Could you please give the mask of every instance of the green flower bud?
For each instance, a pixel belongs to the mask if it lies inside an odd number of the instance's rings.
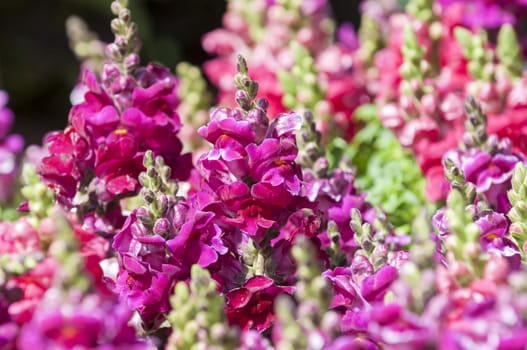
[[[521,48],[514,29],[510,24],[505,24],[501,26],[498,36],[496,52],[500,62],[508,75],[512,79],[517,79],[521,77],[522,73],[522,63],[523,61],[521,53]]]

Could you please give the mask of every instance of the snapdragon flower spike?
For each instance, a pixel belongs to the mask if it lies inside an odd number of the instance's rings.
[[[313,177],[321,178],[326,176],[329,168],[329,163],[325,156],[324,150],[321,146],[321,134],[316,128],[314,116],[309,110],[305,110],[302,116],[302,121],[299,132],[297,133],[296,142],[299,149],[299,153],[296,160],[302,165],[304,171],[304,175],[311,172]]]
[[[168,249],[167,241],[175,236],[176,230],[182,223],[182,211],[185,207],[178,205],[176,196],[177,184],[171,180],[170,167],[164,164],[163,158],[159,156],[155,158],[150,150],[145,153],[143,164],[147,170],[139,175],[139,180],[143,186],[140,192],[143,200],[143,205],[133,210],[114,239],[112,246],[118,254],[120,266],[115,287],[122,299],[126,300],[130,307],[138,311],[147,329],[155,329],[163,320],[166,313],[170,310],[169,297],[174,284],[175,277],[179,270],[173,256],[167,253]]]
[[[382,55],[395,54],[400,58],[395,61],[394,76],[390,78],[390,73],[382,73],[382,79],[390,79],[377,94],[377,102],[398,100],[381,106],[379,116],[384,126],[392,130],[402,145],[413,150],[420,167],[427,180],[426,194],[428,199],[436,201],[445,197],[448,190],[448,186],[442,175],[441,158],[445,151],[454,147],[461,135],[463,108],[462,99],[454,92],[463,85],[467,78],[461,74],[459,80],[451,77],[459,71],[455,66],[449,67],[449,60],[458,65],[455,55],[449,56],[440,71],[436,62],[443,62],[442,46],[450,45],[453,39],[448,36],[449,31],[445,28],[440,32],[443,36],[433,37],[433,24],[410,17],[412,22],[403,26],[404,15],[400,18],[394,15],[393,22],[398,40],[385,50],[378,53],[379,61]],[[402,45],[401,52],[392,52],[399,49]],[[443,80],[449,83],[445,87]],[[429,11],[436,11],[432,7]]]
[[[349,213],[351,209],[358,209],[369,219],[373,222],[375,214],[372,208],[365,200],[367,194],[358,192],[354,185],[354,175],[346,166],[329,171],[330,163],[320,142],[321,134],[316,128],[313,116],[308,110],[303,115],[296,137],[299,153],[296,160],[303,166],[303,195],[311,202],[316,203],[316,209],[315,213],[323,219],[320,227],[322,231],[318,236],[321,242],[321,248],[330,253],[331,258],[336,265],[345,264],[347,259],[351,260],[357,248],[357,243],[354,238],[354,232],[349,224],[350,218]]]
[[[323,220],[319,215],[322,209],[317,208],[318,189],[311,198],[303,190],[304,184],[301,166],[297,163],[298,151],[296,141],[302,118],[294,112],[278,115],[270,125],[266,112],[266,100],[252,100],[257,94],[257,83],[248,77],[245,62],[241,57],[238,66],[239,72],[235,79],[238,90],[236,94],[239,109],[218,108],[211,111],[211,121],[199,130],[200,134],[213,145],[213,149],[199,158],[197,168],[201,177],[190,199],[195,198],[210,218],[210,222],[217,226],[217,242],[222,242],[228,248],[226,252],[217,251],[218,261],[207,267],[215,279],[221,278],[222,289],[226,291],[226,311],[230,324],[237,325],[244,329],[255,329],[262,332],[272,326],[274,298],[279,294],[292,292],[290,286],[294,281],[294,264],[290,252],[296,235],[305,235],[318,246],[317,236],[323,229]],[[340,199],[340,182],[336,181],[335,188],[331,189],[333,197]],[[225,259],[234,256],[242,265],[238,266],[232,262],[225,263]],[[227,266],[234,272],[228,277],[221,266]],[[201,232],[199,241],[205,243],[208,235]],[[185,246],[181,243],[172,247],[180,249]],[[261,310],[256,317],[254,310]],[[184,253],[174,253],[178,256]]]
[[[484,81],[493,80],[493,71],[489,64],[492,64],[494,57],[494,52],[488,48],[488,44],[486,36],[486,33],[483,32],[476,35],[465,28],[461,27],[457,27],[455,30],[455,35],[458,42],[462,45],[465,57],[469,60],[468,67],[469,71],[474,79]]]
[[[122,298],[139,313],[146,329],[155,330],[159,327],[170,310],[169,297],[176,282],[189,278],[192,264],[197,264],[203,267],[207,267],[218,274],[214,277],[225,282],[223,286],[230,286],[237,277],[235,272],[242,269],[232,255],[226,255],[228,249],[221,236],[228,230],[220,227],[216,215],[204,207],[212,201],[203,194],[190,195],[186,200],[176,197],[177,186],[171,179],[171,170],[158,155],[154,161],[152,152],[145,153],[144,164],[147,170],[138,176],[143,186],[140,192],[144,204],[132,211],[119,233],[115,237],[112,247],[117,251],[120,265],[115,288]]]
[[[172,327],[172,332],[165,348],[166,350],[204,348],[213,350],[218,349],[239,349],[239,331],[229,326],[224,311],[224,300],[218,291],[217,285],[206,270],[195,264],[191,270],[191,279],[189,285],[185,282],[181,281],[177,283],[171,300],[172,310],[167,318]]]
[[[438,232],[440,240],[444,242],[448,251],[446,257],[451,260],[455,257],[460,261],[466,261],[460,264],[475,274],[482,273],[484,264],[487,259],[484,254],[500,255],[508,264],[508,269],[515,270],[520,267],[520,251],[509,231],[509,222],[504,214],[490,209],[483,196],[478,199],[476,186],[469,182],[465,182],[462,171],[451,162],[445,162],[446,173],[451,172],[447,176],[452,182],[452,188],[449,198],[450,204],[458,209],[441,209],[435,214],[433,223]],[[462,202],[465,203],[465,211],[462,215]],[[458,173],[458,179],[453,179],[453,173]],[[466,279],[462,283],[467,283]]]
[[[299,127],[300,117],[294,113],[283,114],[270,125],[266,112],[267,102],[263,100],[252,101],[258,90],[258,85],[246,75],[246,67],[244,59],[240,59],[239,66],[240,72],[235,79],[239,88],[236,94],[240,109],[218,108],[212,111],[209,124],[199,129],[199,133],[208,141],[215,145],[213,149],[198,160],[198,168],[202,175],[204,184],[222,200],[229,214],[225,221],[240,228],[258,243],[263,241],[269,228],[281,226],[275,221],[294,207],[300,196],[301,184],[301,176],[300,167],[294,162],[298,151],[296,146],[294,133]],[[289,210],[278,215],[278,208]]]
[[[524,162],[524,158],[512,151],[509,139],[499,140],[496,136],[488,137],[486,133],[486,117],[473,99],[469,98],[466,103],[467,116],[466,125],[467,131],[463,137],[465,151],[448,151],[444,157],[454,163],[461,171],[466,181],[474,184],[477,193],[483,195],[488,204],[495,210],[501,213],[506,213],[510,208],[510,204],[505,193],[511,188],[511,180],[514,167],[519,162]]]
[[[112,22],[116,37],[116,43],[112,44],[113,61],[104,63],[100,79],[92,71],[83,71],[83,83],[87,89],[82,102],[73,106],[70,112],[69,124],[64,131],[52,133],[46,139],[50,154],[43,159],[40,173],[44,180],[55,192],[60,203],[69,208],[75,207],[81,217],[96,217],[91,220],[99,231],[112,234],[123,222],[119,202],[121,198],[136,195],[139,189],[138,175],[143,170],[142,159],[147,150],[152,150],[155,156],[160,155],[171,168],[173,179],[185,180],[190,176],[191,154],[181,154],[182,144],[176,135],[182,126],[176,111],[179,101],[177,97],[177,80],[168,70],[153,63],[139,69],[135,43],[135,26],[131,24],[129,10],[122,4],[114,2],[112,7],[119,17]]]
[[[115,36],[115,41],[106,47],[107,54],[113,62],[117,64],[124,76],[132,73],[138,66],[139,62],[138,53],[141,44],[137,32],[137,26],[131,19],[131,12],[128,8],[128,0],[114,0],[111,5],[111,10],[113,14],[117,16],[111,23],[111,29]]]
[[[497,135],[502,138],[506,137],[510,139],[515,151],[526,155],[527,149],[524,139],[525,134],[523,126],[527,123],[524,113],[525,104],[520,96],[523,96],[525,89],[525,78],[520,68],[523,60],[519,47],[518,39],[513,29],[509,25],[505,25],[499,30],[497,47],[493,48],[487,41],[485,32],[475,36],[465,28],[457,28],[455,32],[459,41],[462,45],[466,56],[469,60],[467,67],[473,76],[473,81],[468,82],[464,88],[465,94],[474,96],[480,101],[482,110],[488,117],[488,133]]]
[[[206,63],[204,68],[207,76],[220,91],[219,101],[230,106],[235,89],[231,81],[233,73],[233,65],[237,60],[236,55],[241,53],[247,56],[248,60],[251,64],[251,71],[255,79],[261,83],[261,92],[269,99],[270,105],[269,113],[273,116],[285,110],[281,102],[283,93],[276,74],[281,69],[290,69],[294,62],[289,45],[291,41],[296,39],[311,52],[318,52],[327,46],[333,33],[334,25],[329,16],[329,9],[326,1],[315,1],[297,2],[288,0],[277,2],[270,2],[263,0],[252,2],[245,0],[230,0],[224,18],[224,28],[215,30],[207,34],[203,39],[203,46],[206,51],[220,56]]]
[[[14,122],[14,114],[7,106],[8,100],[8,96],[6,92],[0,89],[0,202],[4,207],[11,198],[12,200],[13,190],[17,177],[20,164],[20,160],[24,146],[24,140],[21,135],[15,134],[10,134],[10,132]]]
[[[391,235],[390,229],[383,218],[376,219],[374,225],[363,222],[360,212],[356,209],[352,209],[350,224],[354,232],[354,238],[359,247],[348,264],[324,271],[323,275],[330,283],[333,289],[333,296],[330,307],[342,315],[342,330],[346,336],[364,338],[369,347],[375,348],[376,341],[369,336],[364,324],[361,320],[366,320],[371,310],[379,305],[384,305],[385,298],[391,288],[392,284],[398,277],[398,270],[408,259],[408,253],[401,249],[401,244],[396,237]]]

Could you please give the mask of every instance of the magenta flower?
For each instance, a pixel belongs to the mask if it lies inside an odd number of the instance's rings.
[[[474,0],[467,2],[468,1],[450,0],[441,0],[440,4],[445,7],[458,6],[464,9],[463,24],[472,28],[479,28],[483,27],[490,28],[498,28],[503,24],[508,23],[512,24],[521,19],[521,14],[524,14],[527,9],[527,3],[523,0],[516,0],[504,2],[497,0]]]
[[[526,328],[524,320],[519,314],[525,305],[526,299],[524,295],[514,293],[508,285],[494,282],[485,279],[473,281],[469,287],[446,296],[436,296],[435,299],[444,299],[440,304],[443,310],[435,310],[443,314],[441,328],[437,342],[441,349],[462,347],[462,344],[472,344],[479,347],[490,347],[508,349],[522,348],[525,344],[526,339]],[[510,312],[507,316],[502,313],[504,308]],[[507,321],[514,319],[512,323]]]
[[[127,219],[121,230],[115,237],[112,246],[118,253],[121,265],[116,282],[116,290],[132,309],[137,309],[143,320],[148,324],[155,323],[162,320],[159,315],[170,311],[169,297],[174,284],[174,277],[179,269],[172,259],[166,253],[168,248],[165,239],[161,235],[149,233],[138,217],[143,207],[133,211]]]
[[[22,328],[18,342],[18,349],[78,348],[93,349],[148,349],[147,344],[138,339],[133,328],[128,325],[132,312],[123,304],[111,298],[102,298],[96,295],[88,295],[79,300],[64,300],[54,289],[53,293],[48,294],[45,301],[41,306],[31,321]]]
[[[445,157],[453,161],[463,172],[467,181],[473,183],[476,187],[477,192],[483,194],[488,202],[499,212],[506,213],[510,208],[510,204],[506,195],[507,191],[511,188],[511,180],[514,167],[516,163],[522,161],[520,157],[510,151],[510,148],[506,148],[493,155],[483,151],[475,149],[470,150],[464,153],[457,151],[446,152]]]
[[[343,328],[347,333],[354,334],[364,337],[368,337],[370,342],[374,344],[381,344],[395,348],[409,349],[418,348],[423,348],[429,344],[433,344],[433,331],[434,324],[426,323],[397,303],[391,303],[387,304],[377,303],[372,308],[359,312],[347,311],[343,319]]]
[[[354,264],[349,268],[338,267],[333,270],[329,270],[323,273],[324,277],[328,279],[333,287],[334,296],[330,307],[335,308],[342,307],[346,309],[362,309],[373,303],[382,301],[392,282],[398,277],[397,268],[388,265],[381,268],[375,272],[373,266],[365,259],[354,260]]]
[[[219,226],[220,221],[214,212],[204,210],[206,203],[201,202],[197,194],[189,198],[186,203],[180,206],[189,205],[183,217],[184,221],[175,237],[166,242],[168,247],[178,265],[190,268],[193,264],[197,264],[203,267],[207,267],[217,262],[221,255],[228,253],[228,248],[223,240],[224,233],[225,229]]]
[[[240,228],[243,232],[260,240],[267,230],[278,225],[277,221],[286,219],[291,210],[285,208],[292,207],[300,195],[301,185],[301,178],[300,168],[294,161],[298,152],[293,133],[299,120],[295,114],[285,114],[278,116],[273,124],[268,127],[268,119],[263,112],[255,109],[244,115],[241,110],[220,108],[211,112],[211,123],[199,129],[199,133],[209,141],[214,143],[214,148],[198,160],[197,166],[210,192],[214,192],[224,207],[223,212],[225,223]]]
[[[12,194],[13,188],[18,172],[20,159],[24,146],[24,140],[21,135],[15,134],[9,134],[13,125],[14,120],[14,116],[11,110],[7,108],[8,96],[4,91],[0,90],[0,202],[4,202],[10,199]]]
[[[366,201],[366,194],[358,192],[354,185],[354,177],[351,171],[338,169],[334,169],[327,177],[317,179],[311,171],[305,170],[304,195],[312,202],[316,205],[317,213],[326,221],[332,221],[335,223],[340,236],[339,242],[340,248],[346,255],[350,263],[355,252],[359,247],[354,238],[354,233],[350,225],[350,211],[354,208],[360,211],[364,221],[372,223],[375,218],[375,211]],[[328,247],[331,243],[325,229],[318,236],[321,242],[322,249]]]
[[[274,321],[274,301],[277,295],[284,293],[291,293],[293,288],[289,287],[276,286],[272,279],[262,276],[255,276],[247,281],[242,287],[232,290],[226,294],[226,313],[230,324],[237,325],[244,330],[250,329],[254,329],[261,332],[271,327]]]
[[[110,63],[104,66],[101,82],[90,70],[83,73],[83,83],[87,89],[84,101],[72,107],[69,118],[71,124],[62,132],[52,134],[46,138],[50,153],[43,161],[40,171],[43,178],[57,194],[60,201],[68,206],[82,206],[84,212],[88,213],[98,206],[104,207],[119,198],[136,194],[139,188],[138,175],[143,169],[142,160],[146,150],[152,150],[155,156],[161,155],[172,170],[172,178],[182,180],[188,178],[191,166],[190,154],[181,155],[182,145],[176,136],[181,126],[175,110],[178,104],[176,92],[177,82],[167,69],[152,64],[138,70],[134,76],[122,76],[118,69]],[[86,198],[73,199],[78,192],[88,194]],[[123,222],[113,222],[115,227]]]

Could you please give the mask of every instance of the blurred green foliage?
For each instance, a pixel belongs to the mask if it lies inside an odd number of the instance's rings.
[[[379,207],[387,214],[390,221],[399,233],[410,233],[411,223],[425,204],[425,183],[424,178],[411,152],[402,148],[395,136],[390,130],[383,127],[377,116],[377,108],[372,105],[364,105],[355,111],[354,118],[358,121],[364,123],[364,127],[357,133],[350,144],[341,139],[336,139],[329,150],[332,166],[336,166],[339,161],[346,161],[353,165],[356,178],[355,185],[364,192],[368,193],[367,200],[374,205]]]

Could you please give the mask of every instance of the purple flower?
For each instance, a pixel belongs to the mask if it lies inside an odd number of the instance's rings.
[[[513,242],[508,234],[509,222],[506,216],[500,213],[492,212],[491,211],[480,214],[476,222],[479,226],[481,230],[480,240],[483,250],[492,253],[500,255],[506,258],[509,263],[511,269],[519,269],[521,262],[521,256],[520,251],[516,244]]]
[[[522,161],[520,157],[512,153],[508,149],[500,150],[496,154],[492,155],[484,151],[476,149],[472,149],[464,153],[457,151],[451,151],[446,153],[444,157],[453,161],[463,172],[467,181],[473,183],[476,187],[477,192],[483,194],[489,203],[500,213],[506,213],[511,207],[506,194],[511,187],[511,180],[513,171],[516,163]]]
[[[359,46],[359,39],[357,34],[352,23],[343,23],[338,29],[337,35],[339,43],[340,43],[349,50],[355,51]]]
[[[396,268],[391,266],[384,266],[378,270],[375,274],[366,277],[362,283],[361,289],[361,293],[366,300],[371,301],[382,301],[392,282],[398,277],[398,273]]]
[[[361,309],[375,302],[382,301],[391,284],[398,276],[397,269],[391,266],[385,266],[374,272],[373,268],[367,259],[354,260],[355,265],[348,268],[336,267],[333,271],[329,270],[323,273],[323,276],[329,280],[333,287],[334,296],[331,305],[332,308],[341,307],[348,309]]]
[[[441,239],[445,238],[449,233],[450,235],[450,227],[448,221],[448,220],[445,214],[445,208],[440,208],[434,215],[432,219],[432,223],[433,227],[437,230],[438,234]]]
[[[144,226],[138,216],[143,208],[139,208],[133,211],[127,219],[119,233],[115,236],[112,246],[118,253],[121,266],[117,276],[116,290],[132,309],[136,309],[147,324],[155,324],[162,320],[161,314],[170,311],[169,297],[174,284],[174,279],[179,270],[171,257],[166,254],[168,248],[165,240],[162,236],[150,233]]]
[[[245,117],[242,111],[237,109],[221,108],[214,108],[210,115],[210,121],[206,126],[202,126],[198,131],[199,134],[212,144],[215,144],[218,139],[224,135],[233,137],[244,146],[255,141],[255,128],[249,121],[245,120]],[[265,120],[263,123],[265,127]]]
[[[305,170],[304,181],[304,195],[314,204],[325,220],[332,221],[336,224],[340,237],[340,245],[341,249],[351,261],[356,250],[359,248],[354,239],[354,233],[350,226],[350,211],[354,208],[358,209],[366,222],[373,222],[375,215],[373,208],[366,202],[366,193],[359,194],[353,183],[354,177],[351,171],[345,171],[340,169],[336,169],[324,178],[316,178],[312,172]],[[327,236],[327,232],[323,232],[318,236],[321,241],[323,250],[330,245],[329,237]]]
[[[224,230],[218,225],[219,219],[214,212],[202,210],[196,194],[187,200],[189,207],[185,212],[185,221],[179,230],[176,236],[168,241],[167,245],[175,260],[180,266],[191,266],[196,263],[202,267],[207,267],[217,262],[220,256],[227,253],[228,249],[223,240]]]

